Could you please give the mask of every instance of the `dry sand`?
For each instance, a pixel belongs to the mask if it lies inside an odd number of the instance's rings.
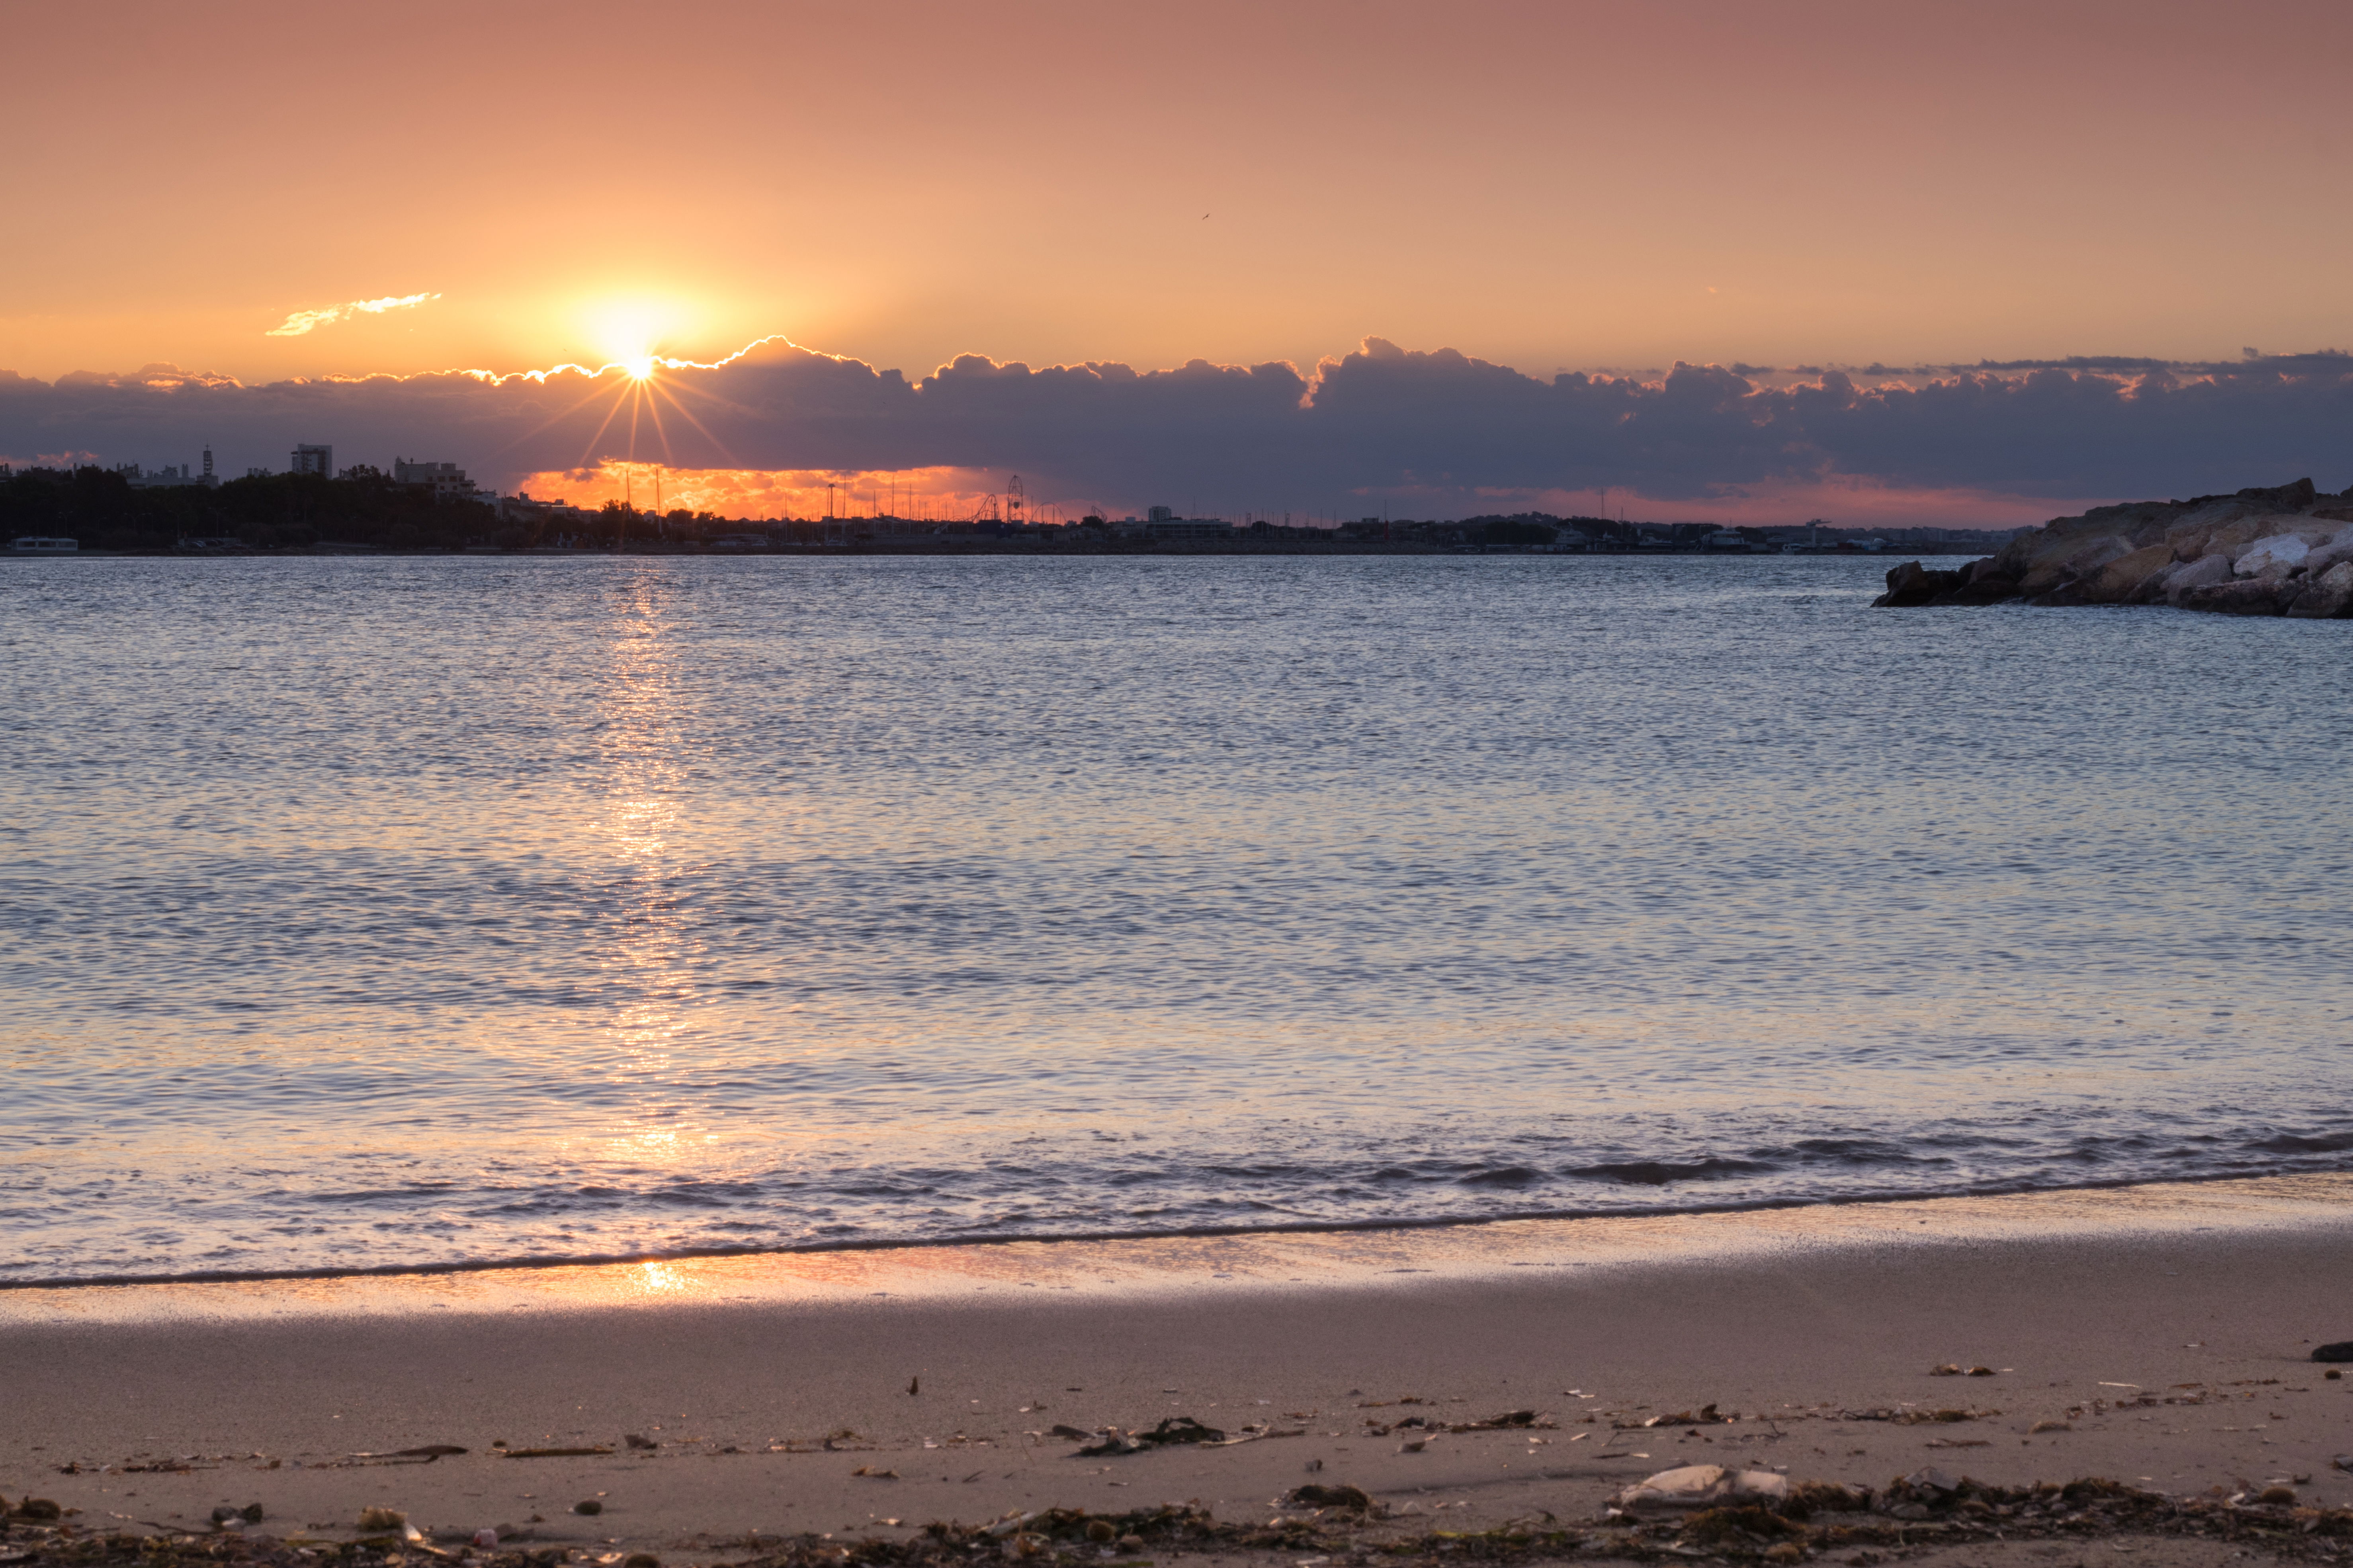
[[[0,1496],[55,1498],[89,1527],[203,1529],[216,1505],[263,1504],[269,1531],[349,1535],[363,1506],[393,1505],[445,1542],[488,1525],[526,1525],[540,1542],[658,1551],[670,1563],[741,1557],[752,1534],[895,1535],[931,1520],[977,1520],[1053,1505],[1106,1512],[1195,1499],[1226,1520],[1265,1516],[1303,1480],[1362,1487],[1402,1520],[1471,1530],[1531,1515],[1591,1520],[1626,1483],[1679,1463],[1729,1463],[1868,1486],[1929,1466],[2004,1485],[2102,1475],[2176,1496],[2286,1478],[2309,1503],[2352,1503],[2353,1380],[2327,1382],[2311,1346],[2353,1337],[2353,1177],[2305,1178],[1656,1219],[1525,1222],[1451,1229],[960,1247],[365,1279],[0,1292]],[[1239,1445],[1084,1459],[1051,1426],[1140,1428],[1176,1414],[1278,1434]],[[1455,1423],[1532,1409],[1545,1426],[1424,1436],[1401,1420]],[[2149,1542],[2142,1562],[2221,1563],[2237,1551],[2214,1542]],[[2014,1543],[1952,1560],[2041,1563],[2081,1557]],[[1639,1422],[1713,1404],[1737,1421],[1648,1429]],[[469,1450],[426,1465],[353,1458],[436,1443]],[[612,1447],[608,1457],[504,1458],[494,1446]],[[1944,1409],[1971,1413],[1957,1422],[1863,1418]],[[1996,1369],[1986,1377],[1930,1376],[1945,1362]]]

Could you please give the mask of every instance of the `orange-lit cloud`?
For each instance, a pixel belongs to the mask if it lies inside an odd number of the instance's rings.
[[[317,328],[359,314],[380,314],[396,310],[410,309],[441,297],[438,293],[421,292],[411,295],[348,302],[343,304],[290,313],[280,326],[269,330],[264,335],[273,337],[293,337],[308,334]]]

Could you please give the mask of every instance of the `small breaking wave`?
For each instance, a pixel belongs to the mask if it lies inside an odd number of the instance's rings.
[[[1604,1163],[1570,1169],[1567,1175],[1629,1185],[1662,1186],[1681,1181],[1721,1180],[1737,1176],[1767,1174],[1778,1169],[1776,1165],[1751,1160],[1709,1158],[1693,1161],[1648,1160]]]

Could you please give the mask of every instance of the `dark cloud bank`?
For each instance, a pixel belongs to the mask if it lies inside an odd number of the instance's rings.
[[[967,356],[919,381],[771,340],[718,366],[665,370],[665,382],[702,428],[664,404],[669,463],[680,467],[865,471],[943,466],[1024,471],[1034,493],[1324,507],[1379,490],[1470,499],[1478,493],[1626,488],[1657,498],[1703,498],[1757,487],[1853,479],[1902,490],[1964,490],[2053,498],[2194,494],[2310,474],[2329,489],[2353,480],[2353,355],[2256,356],[2208,366],[2109,358],[1908,369],[1900,386],[1809,367],[1804,381],[1682,364],[1661,377],[1531,376],[1447,350],[1419,354],[1374,339],[1307,379],[1283,363],[1136,372],[1118,364],[1034,369]],[[491,482],[628,454],[627,411],[598,437],[617,377],[437,375],[243,386],[156,366],[133,376],[68,376],[52,385],[0,372],[0,452],[18,460],[67,451],[150,462],[183,461],[208,441],[232,473],[251,463],[279,466],[296,441],[332,441],[340,462],[452,458]],[[650,418],[639,420],[635,456],[665,457]]]

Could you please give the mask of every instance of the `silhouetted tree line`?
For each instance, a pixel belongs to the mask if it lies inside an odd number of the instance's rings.
[[[427,490],[394,483],[375,470],[357,470],[348,478],[283,474],[235,479],[210,489],[197,486],[132,488],[122,475],[90,465],[73,470],[31,469],[0,483],[0,535],[70,536],[87,549],[167,550],[188,539],[234,540],[252,548],[307,547],[324,543],[347,543],[388,548],[460,548],[469,544],[501,542],[502,528],[488,506],[464,502],[437,503]]]
[[[336,478],[281,473],[227,481],[218,486],[133,487],[118,472],[87,465],[74,470],[35,468],[0,482],[0,541],[26,535],[70,536],[86,549],[164,551],[198,540],[228,541],[254,549],[301,549],[347,544],[389,550],[456,550],[478,545],[522,549],[564,539],[576,546],[617,548],[661,541],[688,545],[741,525],[681,507],[661,514],[613,503],[588,518],[534,516],[502,521],[491,505],[459,498],[438,502],[426,487],[399,484],[374,467],[353,467]]]

